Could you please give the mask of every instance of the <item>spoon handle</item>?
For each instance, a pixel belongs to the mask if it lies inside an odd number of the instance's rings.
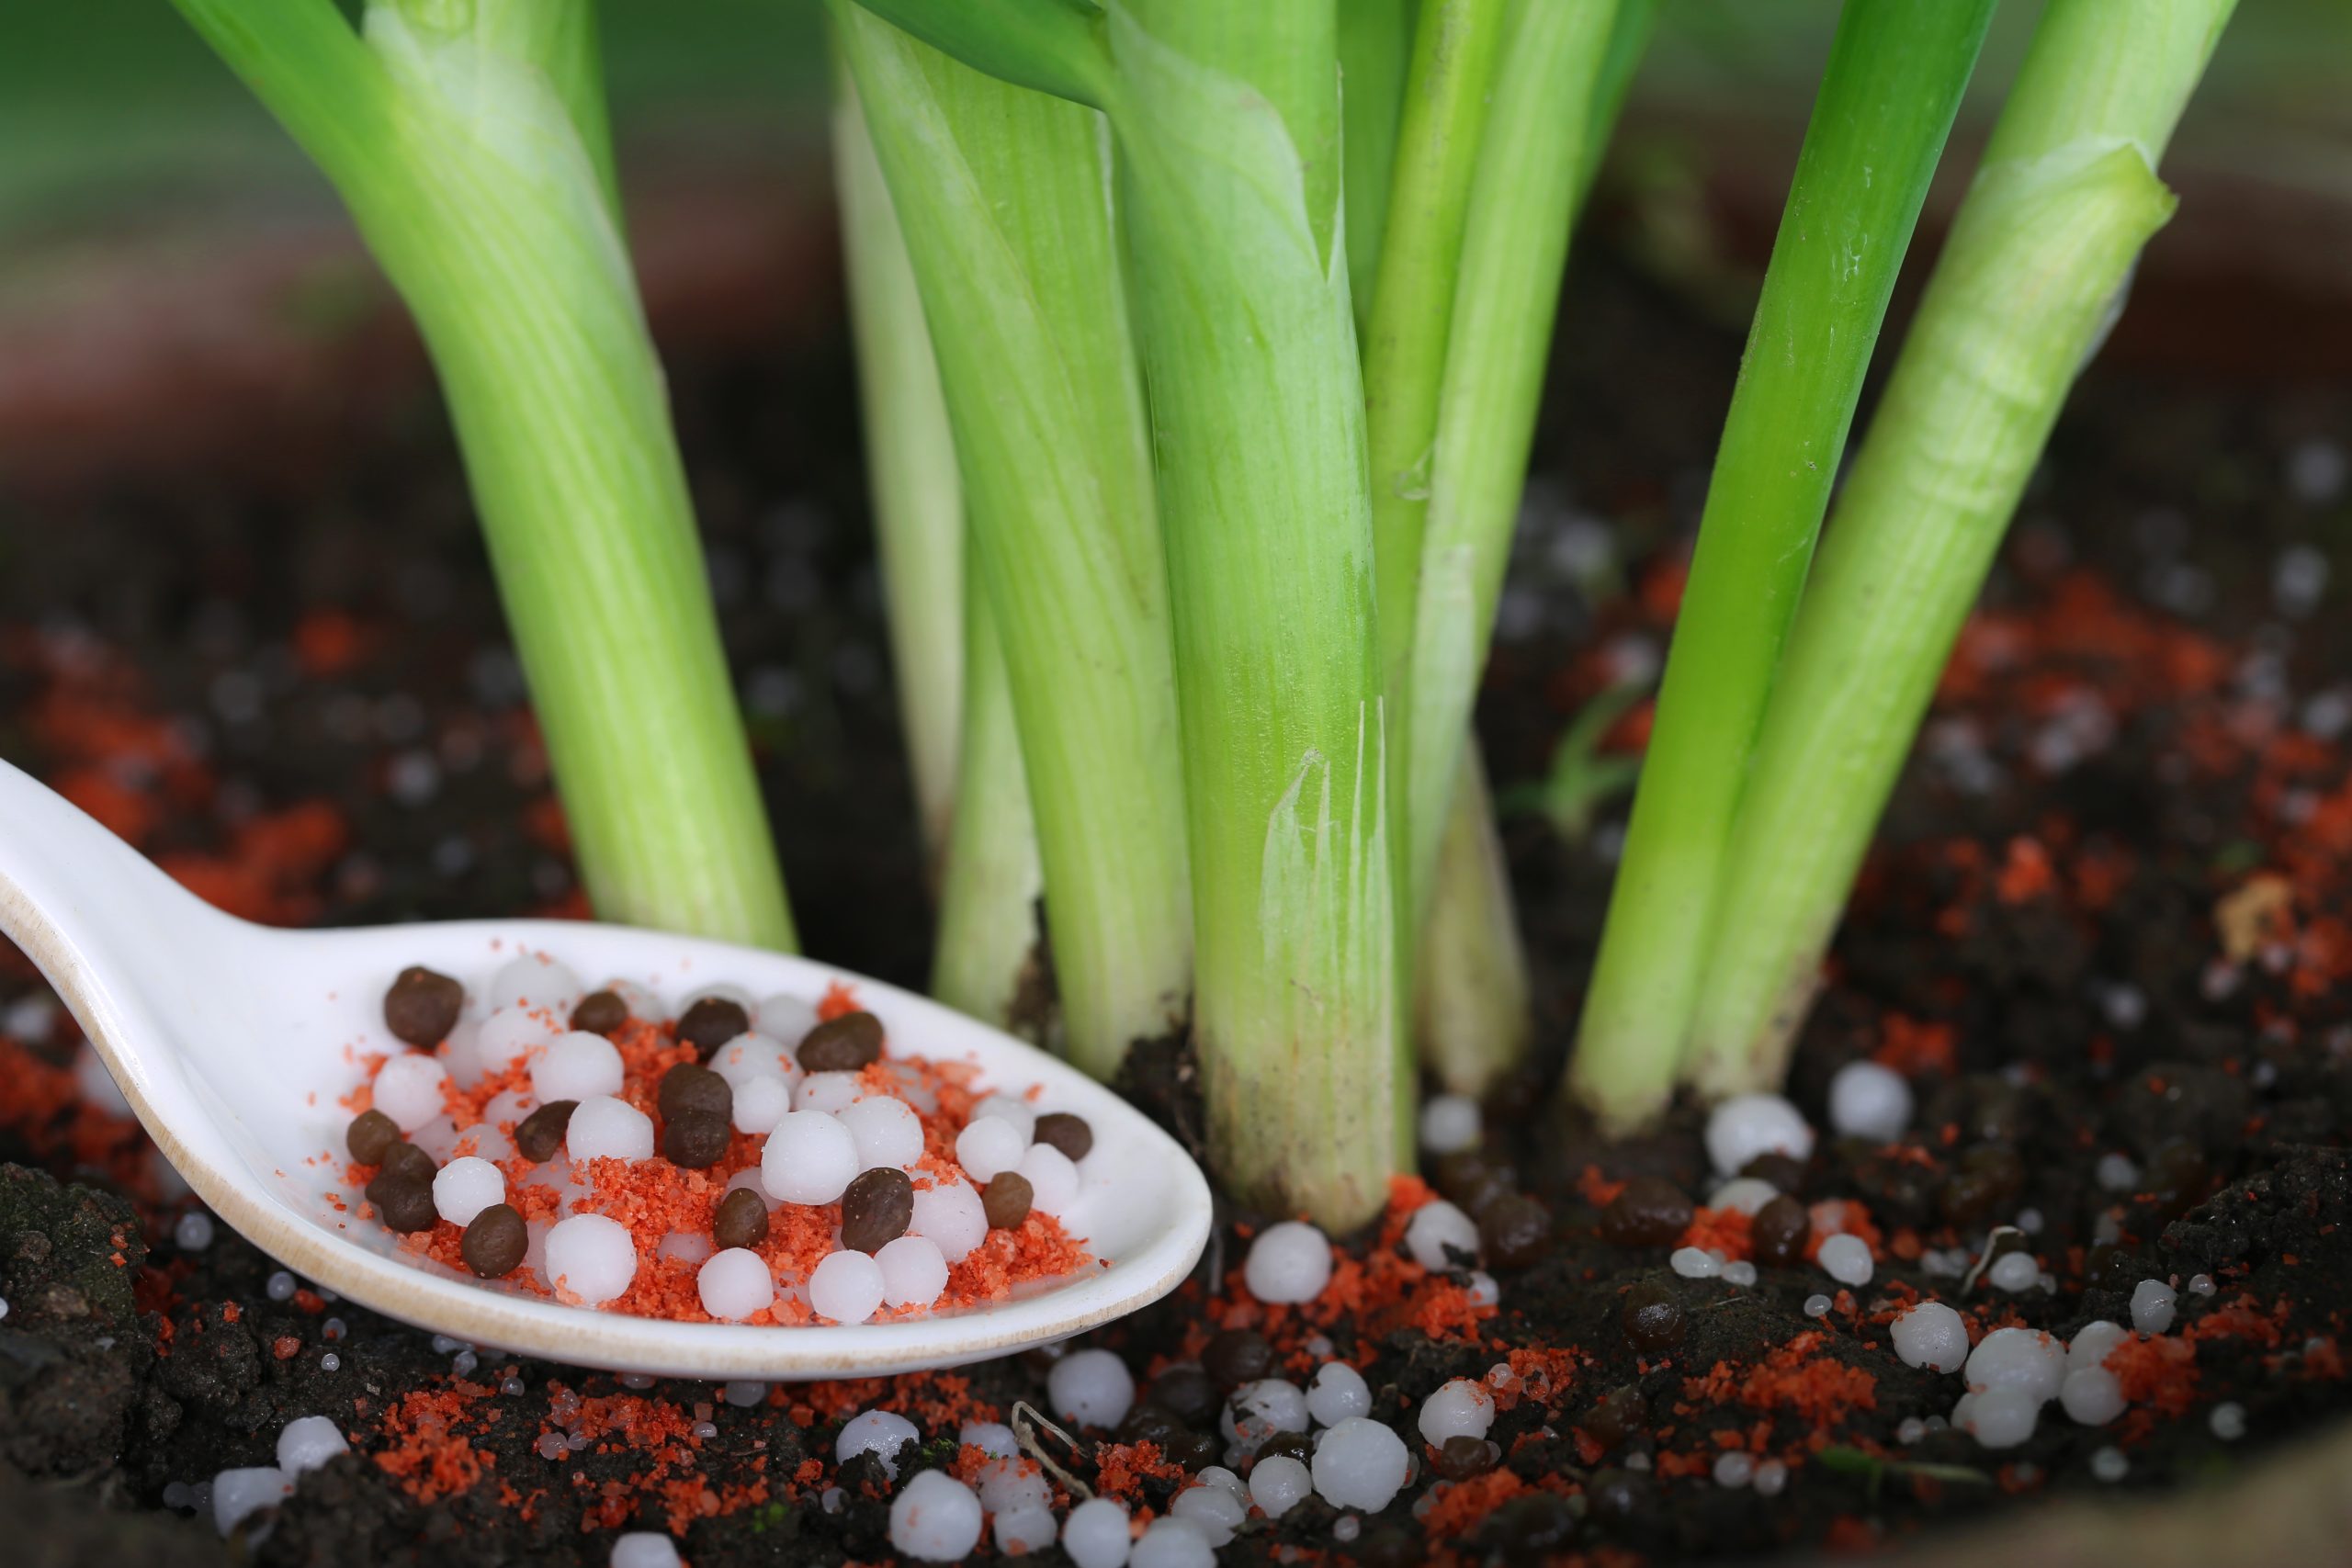
[[[226,938],[237,924],[205,904],[101,824],[16,767],[0,761],[0,931],[29,956],[122,1077],[124,1043],[143,1036],[126,1025],[125,1008],[138,1006],[165,1016],[205,985],[228,982]]]

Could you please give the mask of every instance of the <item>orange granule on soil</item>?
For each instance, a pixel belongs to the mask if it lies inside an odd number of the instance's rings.
[[[1131,1444],[1111,1443],[1098,1446],[1096,1452],[1098,1469],[1094,1486],[1098,1495],[1124,1499],[1131,1503],[1140,1502],[1143,1496],[1142,1483],[1148,1479],[1181,1484],[1190,1480],[1190,1473],[1180,1464],[1165,1460],[1159,1445],[1148,1440]]]
[[[1830,1199],[1809,1206],[1811,1230],[1804,1255],[1808,1260],[1816,1259],[1821,1244],[1829,1236],[1840,1234],[1850,1235],[1864,1242],[1875,1258],[1885,1257],[1883,1238],[1865,1205],[1855,1200]]]
[[[1526,1347],[1509,1349],[1505,1359],[1510,1374],[1498,1384],[1490,1379],[1487,1386],[1496,1398],[1498,1410],[1510,1410],[1523,1397],[1547,1405],[1566,1393],[1575,1383],[1578,1353],[1570,1348]]]
[[[1421,1529],[1431,1540],[1445,1541],[1462,1538],[1500,1506],[1532,1488],[1514,1472],[1499,1467],[1444,1490],[1420,1519]]]
[[[2145,1405],[2166,1417],[2176,1419],[2186,1414],[2193,1404],[2198,1381],[2195,1341],[2182,1337],[2136,1337],[2117,1346],[2104,1359],[2104,1366],[2116,1376],[2125,1397],[2133,1405]]]
[[[2020,835],[2008,840],[2004,863],[1996,879],[1996,893],[2002,903],[2014,906],[2023,904],[2052,892],[2056,881],[2047,848],[2035,839]]]
[[[1806,1331],[1776,1348],[1743,1374],[1727,1362],[1719,1361],[1703,1376],[1684,1381],[1684,1393],[1690,1401],[1719,1404],[1731,1400],[1756,1411],[1789,1411],[1816,1428],[1833,1427],[1856,1410],[1875,1410],[1875,1379],[1871,1373],[1816,1353],[1828,1340],[1819,1331]]]
[[[1586,1164],[1577,1180],[1577,1191],[1584,1201],[1597,1210],[1607,1208],[1624,1189],[1626,1181],[1607,1179],[1597,1164]]]
[[[1694,1209],[1692,1219],[1675,1245],[1679,1247],[1695,1247],[1704,1251],[1720,1251],[1727,1261],[1746,1260],[1751,1255],[1751,1215],[1733,1208],[1714,1209],[1702,1207]]]
[[[1931,1073],[1951,1077],[1957,1070],[1957,1035],[1951,1024],[1915,1021],[1898,1013],[1889,1013],[1882,1021],[1882,1043],[1871,1054],[1871,1059],[1910,1077]]]
[[[161,1201],[154,1179],[154,1158],[143,1131],[133,1118],[117,1115],[83,1097],[74,1067],[57,1064],[9,1036],[0,1035],[0,1083],[7,1084],[7,1092],[0,1097],[0,1127],[16,1134],[40,1162],[104,1171],[125,1190],[149,1205]]]
[[[379,1425],[391,1445],[370,1454],[372,1461],[420,1503],[429,1503],[471,1487],[495,1461],[495,1455],[478,1450],[456,1427],[469,1415],[468,1406],[489,1396],[490,1389],[459,1380],[445,1390],[414,1392],[401,1396],[385,1410]],[[496,1420],[499,1411],[493,1404],[485,1413],[486,1419]]]

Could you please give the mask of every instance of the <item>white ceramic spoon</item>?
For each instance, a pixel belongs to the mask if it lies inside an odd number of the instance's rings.
[[[296,1273],[387,1314],[481,1346],[614,1370],[732,1380],[792,1380],[874,1375],[969,1362],[1069,1336],[1144,1306],[1180,1284],[1203,1252],[1212,1218],[1207,1182],[1182,1146],[1114,1093],[1057,1059],[930,1000],[800,958],[618,926],[551,920],[467,921],[318,931],[272,930],[235,919],[201,902],[90,818],[17,769],[0,762],[0,930],[31,956],[83,1027],[148,1133],[199,1196],[238,1231]],[[399,1255],[394,1235],[329,1203],[344,1190],[345,1111],[335,1100],[362,1079],[357,1053],[404,1050],[381,1022],[382,992],[400,968],[418,963],[466,981],[471,1017],[489,975],[520,951],[545,951],[587,980],[633,978],[673,998],[720,982],[815,998],[838,979],[883,1021],[892,1052],[976,1063],[987,1086],[1018,1091],[1041,1085],[1040,1106],[1081,1114],[1095,1134],[1081,1198],[1065,1222],[1107,1266],[977,1311],[860,1325],[789,1327],[680,1323],[565,1306],[423,1269]]]

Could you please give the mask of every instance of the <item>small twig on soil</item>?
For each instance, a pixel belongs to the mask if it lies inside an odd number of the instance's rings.
[[[2006,1235],[2024,1236],[2025,1233],[2015,1225],[1997,1225],[1989,1233],[1982,1253],[1964,1278],[1961,1293],[1964,1295],[1970,1292],[1981,1275],[1995,1257],[2001,1238]]]
[[[1010,1423],[1020,1448],[1074,1495],[1091,1500],[1094,1495],[1092,1490],[1047,1454],[1035,1433],[1039,1427],[1060,1440],[1073,1453],[1083,1451],[1080,1442],[1023,1401],[1016,1401],[1012,1406]]]

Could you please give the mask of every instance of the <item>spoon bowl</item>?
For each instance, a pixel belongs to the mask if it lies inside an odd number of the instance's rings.
[[[1114,1093],[1057,1058],[923,998],[802,958],[643,930],[559,920],[451,921],[334,931],[287,931],[249,924],[206,905],[87,816],[14,767],[0,762],[0,930],[31,957],[83,1028],[146,1131],[198,1196],[240,1233],[296,1273],[379,1312],[477,1346],[617,1371],[731,1380],[786,1381],[879,1375],[979,1360],[1067,1337],[1136,1310],[1175,1289],[1201,1257],[1212,1220],[1206,1179],[1178,1143]],[[815,998],[842,982],[882,1021],[894,1053],[973,1064],[984,1087],[1018,1093],[1037,1086],[1041,1104],[1083,1115],[1096,1134],[1080,1196],[1063,1222],[1102,1264],[980,1308],[866,1324],[782,1326],[679,1322],[567,1306],[434,1271],[401,1255],[395,1235],[346,1211],[344,1094],[365,1080],[364,1055],[406,1049],[383,1025],[380,999],[392,976],[414,964],[469,980],[469,1012],[479,1016],[481,982],[509,958],[544,951],[588,979],[632,979],[674,998],[719,983]]]

